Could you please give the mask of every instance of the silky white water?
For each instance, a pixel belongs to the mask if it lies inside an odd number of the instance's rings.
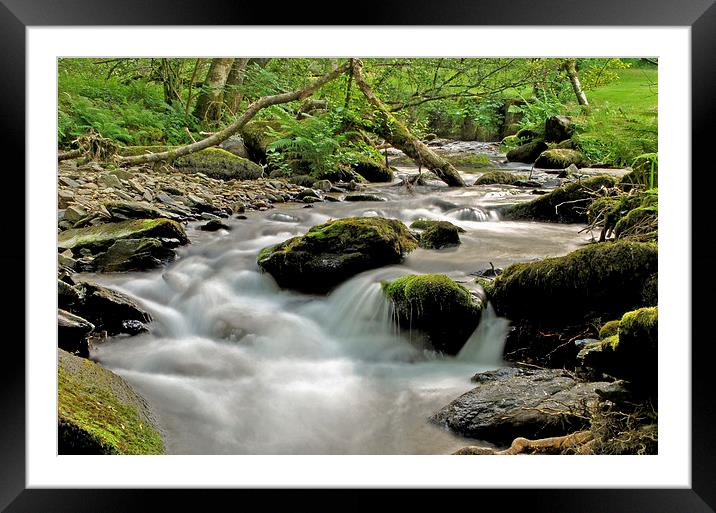
[[[419,334],[400,333],[392,319],[390,306],[382,294],[380,283],[406,273],[443,272],[469,287],[476,287],[472,273],[480,269],[570,252],[586,240],[577,226],[501,222],[490,208],[513,198],[498,188],[454,190],[435,186],[414,195],[395,187],[373,188],[390,201],[363,203],[324,203],[308,210],[297,206],[247,214],[248,219],[228,221],[233,230],[208,233],[189,226],[190,245],[180,249],[178,260],[164,269],[143,273],[93,276],[97,281],[133,296],[154,317],[149,332],[133,337],[116,337],[98,346],[91,357],[126,378],[147,398],[160,419],[169,454],[403,454],[449,453],[472,442],[430,424],[427,419],[436,411],[472,387],[470,379],[477,372],[499,367],[508,324],[486,308],[481,324],[457,357],[441,357],[422,345]],[[300,233],[328,219],[359,215],[379,215],[409,222],[419,218],[448,220],[466,229],[459,247],[436,251],[417,249],[400,265],[368,271],[345,282],[327,296],[313,296],[279,289],[271,277],[260,273],[255,262],[259,249]]]

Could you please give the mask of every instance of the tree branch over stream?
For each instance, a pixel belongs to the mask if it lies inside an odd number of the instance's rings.
[[[346,72],[350,69],[350,62],[346,62],[302,89],[275,95],[261,97],[250,105],[244,113],[232,123],[222,130],[202,140],[167,151],[135,156],[121,156],[117,158],[118,165],[126,166],[163,161],[172,161],[178,158],[219,144],[236,133],[262,109],[269,106],[301,100],[309,96],[322,86]]]

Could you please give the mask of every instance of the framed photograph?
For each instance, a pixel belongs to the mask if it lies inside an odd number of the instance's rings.
[[[6,224],[13,242],[5,258],[10,290],[24,286],[24,326],[25,346],[8,343],[0,450],[0,506],[8,511],[95,511],[141,509],[147,497],[200,509],[214,495],[266,495],[280,489],[300,499],[299,490],[345,489],[370,495],[377,489],[410,489],[418,497],[441,501],[440,490],[471,500],[493,499],[513,510],[588,512],[707,512],[716,509],[714,450],[709,436],[715,410],[709,384],[711,345],[705,325],[712,257],[697,243],[707,236],[708,187],[699,187],[712,137],[716,9],[710,1],[672,5],[569,2],[548,6],[446,4],[363,7],[349,25],[317,22],[304,12],[184,3],[17,2],[0,5],[3,39],[5,148],[25,173],[7,173],[9,198],[21,202]]]

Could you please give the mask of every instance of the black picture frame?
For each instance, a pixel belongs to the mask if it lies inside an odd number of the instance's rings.
[[[0,84],[2,139],[7,158],[18,159],[11,172],[4,173],[4,189],[13,191],[17,212],[24,212],[27,187],[24,162],[25,134],[25,30],[31,26],[194,25],[278,25],[283,24],[438,25],[631,26],[682,26],[691,28],[692,130],[692,169],[710,173],[713,163],[709,160],[715,136],[712,120],[716,113],[713,89],[716,82],[716,5],[713,0],[633,0],[627,3],[622,0],[557,0],[538,3],[531,0],[469,2],[465,0],[415,1],[382,0],[379,4],[356,3],[350,16],[336,14],[335,19],[318,22],[316,11],[331,12],[329,7],[297,5],[276,8],[236,2],[172,0],[139,1],[65,0],[1,0],[0,5],[0,58],[3,74]],[[709,188],[692,185],[692,269],[699,272],[699,280],[691,280],[692,294],[692,326],[692,487],[688,489],[548,489],[450,490],[450,500],[472,501],[476,507],[494,502],[506,511],[555,512],[695,513],[716,511],[716,447],[712,435],[716,412],[711,383],[713,343],[708,324],[711,294],[716,290],[712,271],[714,262],[713,237],[709,237]],[[149,509],[155,501],[161,501],[163,509],[208,510],[224,501],[260,499],[265,507],[277,500],[274,490],[167,490],[25,489],[25,347],[17,341],[25,339],[24,326],[7,322],[8,330],[14,326],[19,332],[15,337],[5,332],[0,394],[0,509],[10,512],[70,511],[74,512],[133,511]],[[2,228],[13,247],[0,255],[6,288],[14,298],[5,308],[6,320],[25,318],[25,302],[19,299],[27,272],[24,247],[25,225],[16,220]],[[445,504],[442,496],[431,490],[412,490],[409,497],[423,504]],[[382,497],[384,490],[342,491],[341,504],[346,505],[345,495],[359,495],[366,504]],[[295,505],[306,499],[306,490],[289,490],[279,496]],[[324,490],[321,496],[322,504],[330,505],[337,491]],[[54,179],[54,170],[48,170],[48,179]],[[667,342],[688,345],[689,340]]]

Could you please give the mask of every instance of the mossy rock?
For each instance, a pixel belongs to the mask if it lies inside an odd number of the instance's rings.
[[[420,219],[412,222],[410,225],[411,228],[419,230],[425,230],[434,226],[439,225],[448,225],[455,228],[459,233],[465,233],[464,229],[458,226],[446,221],[430,220],[426,220]]]
[[[437,221],[424,228],[420,236],[420,247],[427,249],[441,249],[447,247],[455,246],[461,243],[459,236],[460,231],[465,231],[449,222],[441,221]],[[415,227],[414,224],[410,227]]]
[[[352,276],[369,269],[400,263],[404,255],[418,246],[418,241],[403,223],[397,220],[374,217],[353,217],[334,220],[311,228],[306,234],[263,249],[259,254],[257,260],[260,270],[270,273],[281,287],[301,290],[305,292],[324,293]]]
[[[238,156],[226,150],[219,148],[207,148],[207,149],[181,157],[175,160],[173,164],[176,169],[185,172],[200,172],[210,177],[225,180],[235,179],[240,180],[253,180],[263,177],[263,167],[252,161]]]
[[[579,148],[576,142],[572,139],[568,139],[555,144],[552,149],[559,149],[578,150]]]
[[[382,289],[394,308],[400,326],[404,329],[417,330],[425,334],[434,349],[450,354],[456,354],[475,330],[480,320],[482,304],[475,299],[468,290],[445,275],[439,274],[428,274],[426,275],[407,275],[382,284]]]
[[[578,151],[570,149],[559,149],[555,148],[546,150],[541,153],[534,163],[534,168],[551,169],[564,169],[572,165],[579,167],[583,167],[586,163],[583,155]]]
[[[538,138],[542,137],[543,134],[534,130],[526,128],[522,128],[514,135],[524,143],[530,142]]]
[[[575,126],[572,120],[569,116],[558,115],[549,117],[545,121],[545,129],[544,131],[545,141],[550,142],[560,142],[570,138],[575,133]]]
[[[92,263],[95,270],[101,272],[116,272],[141,271],[159,267],[175,258],[175,251],[165,246],[158,238],[142,238],[140,239],[121,239],[114,242],[107,251],[98,255]]]
[[[363,156],[351,165],[352,169],[368,181],[371,182],[391,182],[393,179],[393,172],[391,168],[386,167],[384,163],[366,156]]]
[[[95,226],[65,230],[58,235],[58,249],[63,250],[69,249],[76,250],[87,248],[93,251],[102,251],[107,249],[118,240],[129,239],[155,238],[160,239],[176,239],[181,245],[190,242],[182,226],[175,221],[164,218],[150,219],[129,220],[116,223],[108,223]]]
[[[543,152],[549,148],[544,141],[537,140],[529,143],[523,144],[507,152],[506,157],[508,161],[512,162],[533,163],[539,156]]]
[[[600,340],[602,340],[612,336],[618,334],[619,327],[620,321],[618,320],[613,320],[606,323],[600,328],[599,333]]]
[[[178,148],[178,146],[167,146],[156,145],[152,146],[134,146],[118,147],[117,151],[120,156],[137,156],[155,153],[159,153],[164,152]]]
[[[164,454],[164,446],[162,437],[147,403],[124,379],[88,360],[74,356],[62,350],[58,350],[58,454]]]
[[[488,155],[472,153],[462,152],[461,153],[445,154],[440,155],[451,164],[456,167],[469,168],[483,168],[492,165],[492,163]]]
[[[594,194],[604,188],[613,188],[616,184],[616,178],[604,175],[568,184],[558,188],[549,193],[539,197],[534,200],[506,207],[501,210],[501,214],[505,219],[514,220],[531,220],[570,223],[586,223],[588,218],[587,213],[589,206],[595,198]]]
[[[650,306],[656,306],[658,303],[658,273],[655,273],[646,279],[642,293],[642,299],[644,304]]]
[[[496,279],[492,300],[498,314],[513,320],[526,319],[557,324],[566,324],[570,322],[582,322],[591,316],[609,318],[643,305],[642,294],[646,280],[657,271],[658,251],[655,244],[626,241],[593,244],[561,257],[548,258],[537,262],[514,264],[509,267]]]
[[[474,185],[486,185],[501,184],[510,185],[519,180],[524,180],[528,177],[524,175],[518,175],[511,172],[498,170],[495,170],[486,172],[475,181]]]
[[[656,241],[658,238],[658,207],[652,206],[647,207],[638,207],[631,210],[617,222],[614,229],[616,239],[629,239],[643,241]]]
[[[627,312],[620,319],[617,333],[605,338],[600,342],[582,350],[579,355],[582,365],[621,379],[627,380],[630,384],[629,388],[647,395],[655,395],[657,386],[658,342],[658,307],[645,307]]]
[[[240,131],[246,149],[252,161],[266,163],[267,150],[268,146],[280,138],[272,134],[276,132],[280,133],[282,129],[281,124],[278,120],[267,119],[259,120],[254,119],[245,124]]]

